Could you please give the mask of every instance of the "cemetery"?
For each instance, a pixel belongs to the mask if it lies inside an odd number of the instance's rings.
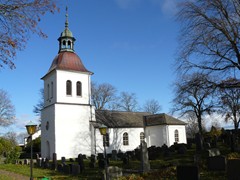
[[[68,159],[61,157],[61,160],[57,160],[57,153],[53,154],[53,159],[51,160],[39,157],[35,152],[34,155],[34,159],[33,174],[35,178],[40,177],[55,179],[118,179],[122,180],[135,179],[172,179],[183,180],[192,179],[238,179],[240,174],[240,153],[238,152],[237,139],[230,131],[218,130],[218,133],[213,132],[205,133],[203,138],[199,140],[199,135],[194,139],[189,139],[187,144],[175,144],[169,147],[165,145],[161,147],[156,147],[154,146],[147,148],[145,141],[137,148],[133,151],[122,152],[114,150],[110,153],[107,154],[107,160],[105,164],[105,158],[103,153],[99,153],[88,157],[84,154],[80,154],[76,157]],[[2,164],[0,165],[0,169],[11,171],[15,170],[18,174],[24,174],[20,169],[29,169],[29,157],[16,160],[12,165]],[[37,174],[42,171],[43,175]],[[29,173],[25,170],[25,175]]]

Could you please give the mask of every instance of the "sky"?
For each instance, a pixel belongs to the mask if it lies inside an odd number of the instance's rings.
[[[22,132],[26,131],[24,126],[30,121],[38,123],[38,118],[33,112],[33,108],[38,102],[40,98],[39,90],[44,87],[41,79],[47,72],[54,58],[58,52],[58,38],[64,29],[65,24],[66,4],[68,8],[69,29],[73,32],[73,36],[76,38],[75,47],[75,51],[79,56],[88,70],[94,73],[92,80],[98,83],[108,83],[114,86],[120,92],[124,91],[136,94],[139,104],[143,105],[146,100],[153,99],[158,100],[162,108],[161,112],[169,113],[173,96],[173,89],[172,85],[175,79],[174,64],[178,44],[177,40],[179,31],[179,24],[175,21],[177,9],[179,0],[72,0],[67,1],[59,1],[60,12],[53,14],[47,13],[41,20],[39,26],[49,37],[45,39],[41,38],[36,35],[32,35],[24,50],[18,53],[15,61],[16,69],[12,70],[6,67],[0,70],[0,88],[8,92],[12,102],[16,109],[16,123],[12,126],[8,127],[8,131]]]

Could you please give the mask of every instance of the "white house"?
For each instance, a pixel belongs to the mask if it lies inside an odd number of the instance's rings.
[[[175,142],[186,143],[185,123],[164,114],[158,115],[152,115],[148,113],[140,112],[125,112],[101,110],[95,110],[91,103],[91,78],[92,72],[86,69],[80,58],[74,51],[74,47],[75,39],[68,26],[68,20],[66,17],[65,28],[59,38],[59,51],[57,55],[53,60],[48,72],[41,78],[44,82],[44,107],[41,114],[41,156],[45,158],[52,158],[52,153],[56,153],[59,160],[63,155],[67,158],[74,158],[80,153],[87,155],[96,154],[103,151],[103,139],[98,129],[101,124],[105,124],[108,128],[107,143],[107,152],[109,153],[113,150],[130,151],[138,147],[145,138],[149,146],[160,146],[164,144],[169,146]]]

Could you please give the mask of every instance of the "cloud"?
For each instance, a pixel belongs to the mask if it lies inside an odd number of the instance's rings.
[[[163,14],[168,15],[175,15],[175,14],[177,11],[177,5],[179,1],[180,3],[180,0],[151,0],[152,3],[160,7],[161,10]]]

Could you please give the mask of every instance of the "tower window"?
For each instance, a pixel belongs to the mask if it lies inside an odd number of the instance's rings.
[[[53,98],[53,82],[51,82],[51,98]]]
[[[79,80],[76,84],[77,92],[77,96],[82,96],[82,84]]]
[[[69,79],[66,83],[66,94],[68,95],[72,95],[72,83]]]
[[[62,48],[66,48],[66,41],[64,40],[62,44]]]
[[[125,132],[123,135],[123,145],[129,145],[128,135],[129,134]]]
[[[49,83],[47,86],[47,100],[49,100],[49,96],[50,90]]]
[[[144,138],[145,138],[144,132],[141,132],[140,135],[140,142],[144,142]]]
[[[68,40],[67,48],[71,48],[71,42],[72,41]]]
[[[174,132],[175,142],[179,142],[179,134],[178,130],[175,130]]]

